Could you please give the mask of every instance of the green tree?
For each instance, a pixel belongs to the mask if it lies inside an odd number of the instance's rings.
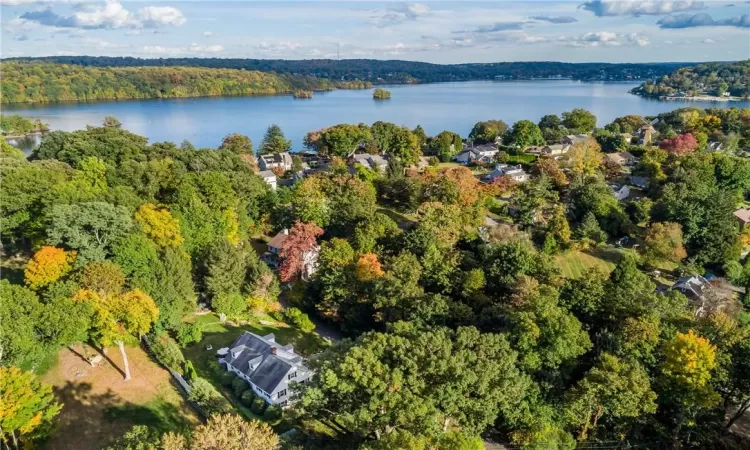
[[[687,256],[683,243],[683,237],[681,228],[679,224],[667,222],[658,222],[651,225],[647,230],[644,239],[644,251],[643,255],[647,264],[654,265],[666,261],[678,263]]]
[[[490,120],[486,121],[481,121],[476,123],[472,129],[468,137],[470,140],[478,144],[494,143],[498,137],[502,136],[503,134],[508,128],[507,124],[501,120]]]
[[[578,429],[578,441],[586,441],[590,433],[595,433],[598,425],[622,427],[623,419],[634,420],[644,415],[656,412],[656,395],[651,389],[648,374],[640,365],[631,363],[604,352],[595,365],[567,394],[566,414],[570,424]]]
[[[57,402],[50,386],[40,382],[32,372],[22,372],[19,368],[12,367],[0,367],[0,413],[0,438],[7,447],[19,450],[31,444],[34,439],[44,437],[51,427],[52,421],[63,407]]]
[[[211,304],[216,313],[225,314],[229,317],[238,317],[248,309],[244,298],[238,293],[221,293],[212,298]]]
[[[521,120],[516,122],[515,122],[511,130],[506,135],[504,139],[504,143],[515,147],[521,149],[531,146],[537,146],[544,145],[546,141],[542,135],[539,126],[528,120]]]
[[[291,141],[286,139],[282,130],[278,125],[272,124],[267,129],[258,151],[260,155],[285,152],[289,151],[291,148]]]
[[[210,296],[214,297],[227,294],[239,294],[244,284],[245,280],[247,265],[247,255],[244,249],[240,246],[234,246],[225,241],[220,241],[211,247],[205,263],[206,268],[205,285],[206,290]]]
[[[47,228],[48,241],[53,244],[63,244],[79,251],[77,262],[80,266],[86,262],[103,260],[110,254],[112,244],[119,238],[126,235],[132,227],[132,222],[129,212],[123,207],[101,202],[91,202],[75,205],[54,205],[49,214],[49,224]]]
[[[576,108],[569,112],[562,113],[562,123],[570,132],[578,134],[579,133],[589,133],[593,131],[596,126],[596,116],[584,109]]]

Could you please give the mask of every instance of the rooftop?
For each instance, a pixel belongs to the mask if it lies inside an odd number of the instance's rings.
[[[296,354],[292,345],[282,346],[275,342],[275,336],[271,334],[262,337],[246,331],[231,346],[226,359],[231,365],[247,374],[251,383],[269,394],[284,388],[288,382],[286,374],[293,368],[304,371],[308,371],[304,365],[302,357]],[[250,364],[256,367],[250,371]]]

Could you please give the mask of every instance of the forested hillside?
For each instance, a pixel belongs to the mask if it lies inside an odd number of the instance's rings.
[[[729,63],[714,63],[702,64],[692,67],[683,67],[668,75],[645,82],[632,92],[646,96],[673,96],[677,95],[698,96],[702,95],[723,96],[727,91],[731,96],[740,97],[750,97],[750,59],[741,62]]]
[[[142,99],[244,95],[264,95],[290,93],[300,89],[311,90],[331,90],[338,87],[347,88],[368,87],[367,83],[338,82],[306,76],[282,75],[265,72],[230,69],[215,69],[191,67],[87,67],[76,65],[41,63],[22,63],[4,61],[2,65],[2,103],[21,103],[63,101],[84,101],[110,99]]]
[[[55,56],[39,58],[21,58],[26,60],[99,67],[136,67],[183,66],[256,70],[317,77],[333,80],[361,80],[379,83],[437,82],[503,79],[520,79],[562,77],[583,80],[620,80],[654,78],[669,74],[679,67],[690,66],[692,63],[656,63],[634,64],[535,62],[513,62],[456,64],[448,65],[411,61],[355,59],[334,60],[328,59],[298,60],[187,58],[145,59],[128,57]]]

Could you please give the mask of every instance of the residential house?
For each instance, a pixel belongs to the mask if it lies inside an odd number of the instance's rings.
[[[733,212],[740,225],[740,229],[743,230],[748,223],[750,223],[750,208],[740,208]]]
[[[267,244],[267,251],[262,255],[262,259],[273,268],[277,268],[281,265],[282,261],[280,254],[285,242],[289,235],[288,229],[284,229],[273,237]],[[320,248],[318,245],[313,249],[302,254],[303,266],[301,278],[306,281],[317,271],[318,265],[318,259]]]
[[[259,176],[261,176],[266,183],[270,185],[273,190],[276,190],[277,186],[277,178],[275,174],[271,171],[269,170],[264,170],[259,172]]]
[[[681,278],[670,288],[673,290],[678,290],[690,298],[695,299],[701,299],[704,295],[711,287],[711,285],[707,279],[700,275],[694,275]]]
[[[649,187],[650,181],[648,177],[642,176],[637,176],[631,175],[629,178],[630,184],[634,186],[638,187],[642,189],[646,189]]]
[[[387,170],[388,162],[383,156],[375,154],[360,153],[354,153],[348,158],[350,167],[352,171],[357,164],[359,164],[369,169],[377,170],[383,173]]]
[[[643,146],[650,145],[653,140],[654,135],[656,131],[651,123],[647,123],[642,126],[639,131],[638,138],[638,144]]]
[[[629,197],[630,193],[630,187],[627,185],[623,185],[612,184],[610,187],[612,191],[615,198],[619,201],[621,201]]]
[[[605,158],[621,166],[625,166],[635,164],[636,160],[635,156],[628,152],[618,152],[614,153],[605,154]]]
[[[277,153],[262,155],[258,156],[258,165],[261,170],[269,170],[277,168],[280,168],[287,171],[292,169],[292,156],[287,152],[280,152],[282,153]]]
[[[551,144],[553,145],[548,145],[543,148],[541,152],[542,155],[551,156],[558,156],[566,153],[570,150],[571,146],[570,144]]]
[[[496,179],[506,175],[510,177],[517,182],[524,182],[530,180],[530,175],[525,172],[520,165],[514,166],[510,166],[506,164],[498,164],[492,172],[483,178],[485,181],[490,182],[494,181]]]
[[[482,163],[487,164],[494,162],[495,157],[499,150],[493,145],[486,144],[486,145],[473,146],[454,157],[454,160],[459,163],[465,165]]]
[[[563,144],[573,145],[579,142],[582,142],[592,138],[591,137],[591,136],[587,134],[579,134],[575,135],[569,135],[565,136],[562,140]]]
[[[267,403],[284,407],[288,405],[295,397],[294,388],[290,385],[295,382],[303,384],[309,382],[314,373],[306,364],[302,357],[294,352],[294,347],[290,344],[282,346],[276,342],[274,334],[262,336],[246,332],[233,342],[227,353],[218,362],[226,364],[227,371],[233,372],[248,383],[253,392]]]

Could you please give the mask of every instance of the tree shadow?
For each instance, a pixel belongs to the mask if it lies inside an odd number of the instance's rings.
[[[118,371],[123,377],[123,379],[126,375],[123,369],[121,369],[119,365],[116,365],[112,359],[105,353],[105,348],[103,347],[98,347],[92,346],[108,363],[111,367]]]
[[[182,430],[186,428],[186,423],[182,409],[173,404],[157,400],[146,405],[138,405],[131,403],[127,403],[115,406],[111,406],[105,409],[104,416],[108,421],[126,421],[134,425],[145,425],[162,433],[169,431]]]
[[[583,252],[592,256],[616,265],[620,263],[624,257],[624,255],[622,251],[614,248],[599,247]]]

